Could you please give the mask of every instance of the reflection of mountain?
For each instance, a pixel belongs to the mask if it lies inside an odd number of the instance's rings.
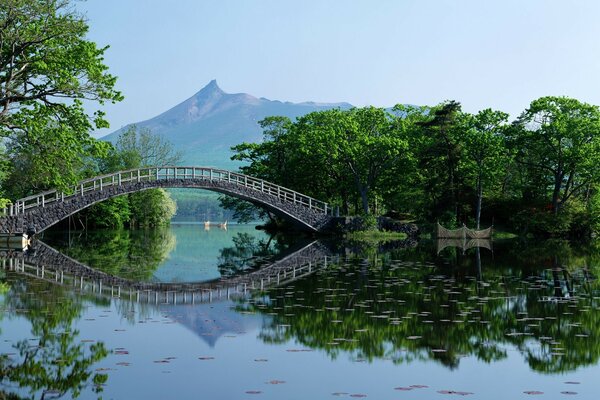
[[[211,347],[214,347],[219,339],[225,336],[239,335],[248,333],[259,330],[264,325],[269,324],[270,317],[259,314],[241,314],[231,309],[232,305],[230,302],[215,302],[215,303],[194,307],[187,307],[179,308],[175,306],[162,307],[161,311],[178,315],[177,321],[184,326],[197,335]]]

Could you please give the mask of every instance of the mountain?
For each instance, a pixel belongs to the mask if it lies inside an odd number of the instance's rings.
[[[230,147],[243,142],[254,142],[262,140],[262,131],[257,122],[269,116],[286,116],[293,120],[298,117],[314,111],[335,108],[349,108],[353,105],[346,103],[318,103],[310,102],[298,103],[284,102],[259,98],[243,93],[230,94],[223,91],[218,85],[215,79],[190,98],[157,116],[148,120],[135,123],[138,127],[149,128],[153,133],[166,137],[183,155],[182,165],[193,165],[212,166],[222,168],[235,168],[237,164],[230,160],[231,153]],[[130,126],[130,124],[102,138],[112,142],[116,141],[119,134]]]

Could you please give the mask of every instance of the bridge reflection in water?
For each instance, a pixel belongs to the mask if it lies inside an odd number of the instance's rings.
[[[270,287],[282,285],[311,274],[320,268],[325,268],[336,260],[327,247],[318,241],[314,241],[297,251],[269,265],[248,273],[207,282],[189,283],[165,283],[137,282],[110,275],[92,268],[69,257],[40,241],[35,241],[32,246],[24,251],[10,250],[0,250],[0,264],[3,269],[57,284],[70,287],[79,292],[114,298],[127,299],[131,301],[158,304],[192,304],[212,301],[218,299],[229,299],[246,295],[252,291],[266,289]]]

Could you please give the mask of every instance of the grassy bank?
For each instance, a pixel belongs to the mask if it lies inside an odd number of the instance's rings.
[[[373,230],[369,230],[365,231],[360,231],[347,233],[344,239],[351,240],[367,242],[381,242],[403,240],[407,238],[407,234],[400,232],[396,232]]]

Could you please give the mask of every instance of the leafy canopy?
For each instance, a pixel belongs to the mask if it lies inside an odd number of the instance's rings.
[[[83,176],[83,169],[87,157],[100,156],[108,151],[108,145],[90,137],[89,132],[95,128],[109,127],[102,111],[88,112],[84,106],[95,103],[101,105],[122,100],[122,94],[115,89],[116,78],[107,72],[108,68],[104,63],[103,57],[107,47],[100,48],[93,42],[86,39],[88,27],[84,17],[76,11],[71,0],[5,0],[0,3],[0,139],[6,143],[10,163],[8,183],[3,183],[14,198],[52,187],[66,189]]]

